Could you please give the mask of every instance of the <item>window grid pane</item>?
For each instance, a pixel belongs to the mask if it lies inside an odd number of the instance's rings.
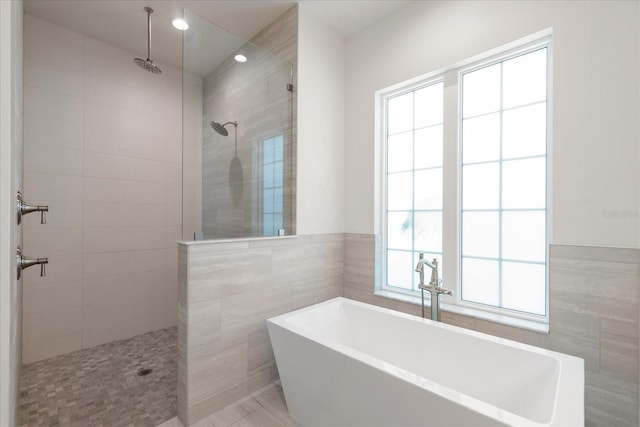
[[[388,99],[386,107],[387,126],[386,145],[387,172],[386,179],[387,186],[386,227],[386,270],[386,285],[408,291],[416,291],[418,283],[414,267],[421,249],[429,259],[435,257],[442,261],[442,211],[443,143],[442,139],[443,111],[443,82],[437,82]]]
[[[279,229],[282,228],[283,208],[283,168],[284,164],[283,153],[283,148],[284,140],[282,134],[272,138],[268,138],[262,141],[262,215],[263,235],[268,236],[277,235]]]
[[[546,93],[546,47],[464,74],[462,78],[462,103],[463,119],[461,179],[461,270],[461,300],[538,315],[546,315],[546,277],[536,273],[534,278],[521,278],[522,286],[517,283],[514,272],[530,271],[534,268],[546,269],[546,97],[540,99],[540,89],[534,94],[526,93],[521,96],[512,92],[522,86],[512,84],[519,78],[512,72],[519,67],[510,67],[511,61],[525,64],[529,55],[535,56],[538,64],[543,50],[544,67],[538,67],[537,81],[544,81],[544,93]],[[486,241],[465,242],[465,229],[472,217],[466,216],[475,212],[490,216],[492,211],[498,214],[497,243],[492,234],[485,236]],[[490,108],[478,108],[484,101],[472,98],[482,84],[481,75],[490,75],[492,80],[485,85],[481,95],[500,100],[498,114],[492,113]],[[519,132],[523,126],[512,121],[513,111],[524,112],[544,110],[544,120],[526,120],[527,132]],[[491,164],[495,156],[496,127],[498,134],[497,185],[496,177],[486,176],[487,168],[477,168],[481,165]],[[496,117],[499,122],[498,126],[492,125],[491,132],[470,124],[491,116]],[[544,172],[535,173],[537,179],[532,183],[532,174],[526,174],[523,167],[544,162]],[[482,230],[477,220],[482,217],[477,215],[473,224],[475,235],[480,237],[489,230]],[[530,296],[531,303],[517,299],[517,286]],[[535,218],[535,236],[526,225],[526,218]],[[487,93],[487,87],[495,87],[496,77],[499,81],[498,94]],[[491,275],[480,269],[481,265],[493,266]],[[466,81],[473,82],[472,91],[465,91]],[[510,72],[509,81],[505,82],[505,68]],[[538,137],[532,140],[532,135],[543,135],[543,141]],[[497,257],[491,256],[497,244]],[[530,108],[526,102],[531,100],[535,105]],[[532,190],[535,195],[533,200],[528,200]],[[511,120],[505,128],[505,117]],[[509,220],[506,230],[503,222]],[[533,295],[542,289],[542,295]],[[521,259],[509,259],[510,255]],[[490,256],[476,256],[482,253]],[[516,99],[523,100],[517,105]],[[497,282],[492,284],[488,278]]]

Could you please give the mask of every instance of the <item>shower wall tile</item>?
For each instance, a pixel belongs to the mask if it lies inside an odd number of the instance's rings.
[[[36,58],[51,64],[56,65],[71,71],[83,72],[83,54],[82,35],[76,33],[71,36],[70,31],[30,16],[25,14],[24,43],[24,53],[25,57]],[[46,30],[43,26],[49,26]]]
[[[68,149],[42,145],[25,144],[24,149],[24,156],[28,158],[32,159],[25,167],[24,172],[27,173],[31,172],[49,174],[75,176],[82,176],[83,170],[83,151],[76,149]]]
[[[302,307],[342,295],[343,291],[343,234],[338,234],[244,240],[197,242],[180,245],[178,334],[183,343],[179,348],[179,414],[182,420],[192,423],[269,383],[275,378],[275,362],[266,327],[266,319]]]
[[[48,229],[44,228],[42,229],[28,229],[23,231],[23,244],[24,248],[29,248],[29,252],[34,254],[38,253],[38,257],[46,256],[65,255],[77,254],[82,245],[82,239],[83,233],[81,228],[60,228],[56,229],[50,228]]]
[[[122,131],[102,127],[90,126],[84,126],[84,152],[102,153],[134,158],[162,161],[168,161],[168,146],[165,144],[160,144],[152,138],[145,138]]]
[[[163,161],[158,161],[100,153],[84,152],[84,176],[118,180],[150,182],[163,183],[167,183],[167,163]]]
[[[177,321],[177,240],[182,239],[182,191],[195,192],[195,179],[182,186],[182,146],[195,157],[195,140],[182,139],[182,110],[202,116],[201,78],[184,73],[190,89],[182,93],[182,71],[161,63],[162,75],[147,74],[133,63],[136,54],[27,15],[25,19],[25,93],[25,116],[24,195],[29,202],[50,205],[46,225],[41,225],[35,213],[24,218],[24,245],[30,256],[49,256],[48,275],[40,278],[35,269],[25,271],[24,319],[25,323],[23,361],[28,363],[47,357],[175,325]]]
[[[140,204],[132,205],[121,203],[86,203],[83,205],[84,215],[84,223],[86,227],[162,227],[169,223],[165,212],[158,209],[158,204]]]
[[[34,342],[23,342],[23,360],[32,360],[34,361],[46,359],[62,354],[73,352],[82,349],[82,333],[79,332],[70,334],[59,336]]]
[[[68,69],[48,62],[40,58],[34,57],[25,57],[24,64],[24,84],[29,86],[47,90],[61,94],[76,97],[83,97],[83,74],[79,71],[73,71]]]
[[[70,308],[82,306],[82,282],[80,281],[66,283],[59,283],[50,285],[32,286],[23,288],[23,294],[24,314],[28,316],[35,313],[43,313],[49,311],[55,311]]]
[[[444,311],[443,319],[447,323],[581,357],[585,360],[585,409],[587,426],[637,426],[639,405],[639,347],[638,338],[640,329],[639,266],[638,249],[575,246],[567,245],[550,245],[550,330],[547,335]],[[344,285],[344,296],[366,302],[391,308],[419,316],[419,306],[374,295],[379,245],[379,238],[373,235],[359,234],[345,234]]]
[[[84,201],[91,202],[114,203],[139,204],[148,204],[152,203],[157,204],[166,205],[167,201],[167,185],[162,183],[138,182],[85,177],[83,181],[84,185]]]
[[[70,149],[82,149],[83,143],[83,128],[82,124],[66,122],[49,118],[37,117],[29,115],[24,115],[24,142],[25,146],[29,145],[46,146],[56,147]]]
[[[60,121],[81,124],[83,116],[83,98],[57,93],[52,91],[24,85],[24,114],[35,116],[37,118],[42,117]]]
[[[23,287],[26,289],[31,287],[51,285],[61,283],[67,283],[77,281],[82,281],[82,272],[83,274],[82,264],[76,255],[63,255],[59,256],[49,256],[49,263],[46,267],[46,276],[42,277],[39,270],[36,267],[23,271],[24,283]],[[28,309],[25,304],[25,309]]]
[[[82,313],[80,307],[65,309],[32,314],[24,316],[23,331],[23,336],[25,341],[30,342],[47,339],[53,336],[61,336],[81,331],[81,325]]]
[[[25,200],[33,202],[38,201],[77,202],[82,202],[83,192],[83,181],[82,177],[65,175],[56,175],[32,172],[29,172],[24,174],[24,192]],[[29,158],[25,156],[25,165],[30,162]]]
[[[108,253],[84,254],[83,261],[83,277],[86,279],[98,277],[106,277],[123,274],[130,274],[140,272],[148,272],[160,270],[164,270],[167,262],[167,249],[154,249],[156,250],[134,251],[123,251]]]

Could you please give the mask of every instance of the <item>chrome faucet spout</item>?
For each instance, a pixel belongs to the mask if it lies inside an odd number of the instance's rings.
[[[440,316],[439,297],[441,294],[452,295],[452,291],[448,289],[441,287],[442,280],[439,279],[438,268],[438,260],[434,257],[431,262],[424,258],[424,254],[420,252],[418,264],[414,270],[420,274],[420,282],[418,286],[422,293],[422,315],[424,318],[424,291],[427,290],[431,295],[431,319],[438,321],[440,320]],[[432,269],[430,282],[427,284],[424,283],[424,266],[426,265]]]

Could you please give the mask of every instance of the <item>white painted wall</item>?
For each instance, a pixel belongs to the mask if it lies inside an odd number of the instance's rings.
[[[22,23],[23,15],[22,2],[10,1],[1,1],[0,6],[0,426],[15,426],[17,422],[19,368],[21,361],[20,341],[21,291],[15,273],[16,247],[21,244],[20,228],[17,224],[15,207],[17,190],[20,188],[22,179],[22,142],[23,138],[22,123],[23,100],[22,73],[23,62],[22,57],[23,38]]]
[[[297,155],[297,234],[308,234],[342,232],[344,228],[344,122],[344,85],[345,47],[343,39],[311,13],[305,2],[299,2],[298,64],[298,132]]]
[[[446,66],[545,29],[553,27],[553,59],[553,196],[552,213],[553,243],[636,247],[639,243],[638,224],[639,192],[639,131],[637,123],[639,112],[639,73],[638,2],[592,1],[548,1],[456,1],[414,2],[348,40],[346,46],[345,153],[345,232],[375,233],[374,214],[376,208],[374,188],[374,91]]]

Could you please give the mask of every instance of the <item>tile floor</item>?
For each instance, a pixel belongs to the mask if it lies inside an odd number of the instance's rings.
[[[282,389],[279,383],[274,383],[241,400],[222,409],[197,423],[190,427],[290,427],[295,426],[290,417],[287,408]],[[156,427],[183,427],[183,425],[176,417]]]
[[[19,426],[79,426],[83,427],[100,426],[118,427],[122,426],[153,427],[177,415],[177,328],[173,327],[118,341],[33,363],[22,367],[21,371],[19,413]],[[138,376],[140,368],[150,368],[154,371],[146,376]]]

